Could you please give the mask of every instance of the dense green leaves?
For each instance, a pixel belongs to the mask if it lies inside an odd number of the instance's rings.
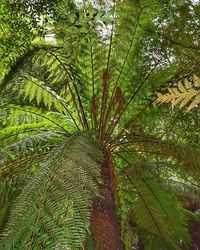
[[[195,74],[199,76],[199,5],[192,1],[160,1],[154,0],[101,2],[55,1],[40,0],[28,2],[23,0],[15,1],[4,1],[0,3],[1,74],[0,79],[0,109],[1,113],[0,122],[0,221],[1,245],[3,249],[42,249],[63,248],[79,249],[90,236],[90,208],[94,197],[98,195],[99,173],[101,154],[98,147],[110,150],[116,173],[116,190],[119,196],[117,205],[123,241],[127,250],[144,246],[147,249],[177,249],[190,243],[189,228],[191,222],[186,215],[187,204],[192,201],[172,185],[170,189],[166,184],[176,180],[184,184],[193,183],[198,191],[200,178],[199,151],[199,109],[186,114],[181,110],[176,112],[154,104],[155,92],[165,92],[166,88],[175,90],[176,83]],[[179,198],[174,198],[175,193]]]
[[[75,136],[75,137],[57,147],[52,153],[50,159],[44,158],[47,160],[43,164],[38,172],[34,174],[30,182],[25,185],[24,190],[14,202],[12,211],[10,217],[1,237],[0,244],[2,249],[25,249],[30,247],[34,249],[42,248],[49,249],[56,247],[70,247],[73,249],[80,249],[86,233],[89,227],[90,211],[90,207],[93,196],[98,194],[97,186],[99,175],[98,165],[95,162],[95,158],[100,156],[99,149],[92,145],[87,136]],[[87,155],[89,151],[92,156]]]

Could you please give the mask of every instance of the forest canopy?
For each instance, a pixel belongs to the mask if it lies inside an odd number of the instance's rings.
[[[132,249],[159,250],[198,249],[200,245],[200,67],[200,5],[198,1],[190,0],[96,0],[92,1],[80,0],[1,0],[0,5],[0,196],[0,250],[43,250],[61,249],[80,250],[128,250]]]

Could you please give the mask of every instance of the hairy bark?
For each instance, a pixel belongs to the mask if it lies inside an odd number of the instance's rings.
[[[96,198],[94,201],[92,211],[92,227],[93,237],[95,248],[95,250],[123,250],[124,248],[123,244],[121,239],[119,226],[116,214],[115,197],[115,179],[113,169],[113,164],[110,152],[107,148],[104,148],[104,161],[100,162],[101,170],[101,175],[103,182],[99,187],[102,197]]]

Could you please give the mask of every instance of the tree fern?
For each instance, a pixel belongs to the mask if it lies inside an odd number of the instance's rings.
[[[49,249],[60,248],[79,249],[88,245],[86,241],[92,239],[95,250],[124,250],[123,239],[126,249],[139,248],[140,243],[145,245],[146,249],[177,249],[181,240],[188,244],[187,222],[181,204],[185,205],[184,201],[175,199],[160,183],[172,176],[183,180],[199,183],[199,175],[198,118],[188,114],[187,119],[169,111],[170,120],[168,121],[162,107],[152,107],[155,90],[198,72],[199,56],[197,50],[198,38],[196,7],[191,1],[185,1],[162,4],[156,0],[152,4],[147,0],[138,1],[104,2],[100,1],[79,3],[71,1],[38,1],[25,5],[21,3],[7,3],[3,0],[3,7],[0,11],[12,8],[21,16],[24,10],[24,20],[28,21],[22,38],[19,34],[22,46],[12,46],[15,36],[8,30],[7,46],[0,32],[4,44],[0,48],[0,52],[7,57],[0,62],[2,73],[0,88],[3,101],[1,109],[4,116],[1,122],[0,183],[1,197],[0,201],[1,241],[0,249]],[[26,28],[27,24],[31,31],[32,42],[22,43],[28,33]],[[45,34],[53,33],[54,38],[53,42],[45,42]],[[137,174],[126,173],[127,163],[132,169],[137,167]],[[46,15],[42,15],[38,4],[49,10]],[[154,162],[146,168],[137,162]],[[121,173],[125,173],[125,182],[120,184]],[[9,12],[12,23],[20,26],[18,20],[14,20]],[[130,231],[129,240],[125,230]],[[188,31],[183,34],[182,29]],[[150,181],[145,174],[149,174]],[[183,45],[182,39],[187,43]],[[7,20],[7,15],[2,19]],[[176,215],[177,221],[173,220]]]

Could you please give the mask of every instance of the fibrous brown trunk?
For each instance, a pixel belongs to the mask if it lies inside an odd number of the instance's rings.
[[[104,161],[100,162],[101,170],[101,175],[103,182],[99,187],[102,197],[96,198],[94,201],[92,209],[92,229],[93,237],[95,248],[95,250],[123,250],[124,248],[120,235],[119,225],[117,220],[115,202],[115,179],[113,169],[113,164],[110,152],[106,147],[104,150]]]

